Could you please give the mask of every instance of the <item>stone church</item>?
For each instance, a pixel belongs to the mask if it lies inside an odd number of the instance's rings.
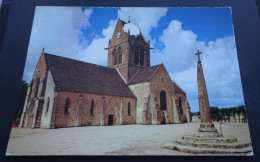
[[[102,126],[113,125],[142,124],[168,124],[190,122],[190,109],[186,94],[170,77],[164,65],[162,64],[150,66],[150,40],[146,41],[140,29],[129,22],[128,23],[118,19],[112,38],[108,41],[108,52],[107,67],[62,57],[42,52],[38,62],[29,86],[20,123],[20,127],[38,128],[57,128],[77,126],[98,125]]]

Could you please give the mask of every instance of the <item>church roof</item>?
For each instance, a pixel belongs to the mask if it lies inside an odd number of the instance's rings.
[[[157,65],[149,67],[145,67],[136,72],[136,73],[128,83],[129,84],[133,84],[145,82],[148,82],[156,72],[159,68],[161,64]]]
[[[88,63],[67,58],[45,53],[45,57],[47,68],[50,69],[57,91],[63,91],[76,92],[89,93],[109,95],[127,97],[135,98],[134,94],[131,91],[122,79],[116,70],[116,69],[106,67]]]
[[[184,90],[182,90],[178,84],[173,81],[172,83],[173,83],[174,88],[174,92],[177,93],[182,94],[186,94]]]

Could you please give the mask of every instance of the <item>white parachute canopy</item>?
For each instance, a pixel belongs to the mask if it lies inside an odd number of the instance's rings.
[[[124,32],[128,33],[128,28],[130,31],[130,35],[137,35],[135,36],[140,35],[140,31],[138,27],[137,26],[130,23],[126,23],[128,24],[125,24],[123,28]]]

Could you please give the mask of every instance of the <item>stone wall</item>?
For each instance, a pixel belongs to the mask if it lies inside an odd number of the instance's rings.
[[[191,120],[190,110],[188,101],[185,93],[175,93],[176,97],[175,98],[176,105],[178,110],[180,121],[181,123],[190,122]],[[180,105],[179,100],[181,97],[181,103]]]
[[[145,103],[147,103],[146,98],[148,98],[150,95],[150,84],[148,81],[147,83],[143,83],[137,84],[129,85],[129,87],[137,98],[136,115],[136,123],[139,124],[146,124],[146,121],[143,116],[146,115],[142,113],[146,110],[145,107]]]
[[[108,115],[113,115],[113,125],[128,124],[135,124],[136,116],[136,98],[130,98],[124,97],[103,95],[72,92],[59,92],[55,100],[56,112],[54,112],[55,115],[54,120],[54,124],[56,128],[63,127],[79,126],[96,125],[109,125],[108,121],[109,119]],[[69,99],[68,110],[67,115],[65,112],[66,100]],[[128,115],[128,102],[130,103],[131,115]],[[93,102],[93,114],[91,114],[91,110],[92,100]]]
[[[43,107],[41,121],[41,128],[50,128],[51,126],[51,121],[52,115],[55,96],[55,85],[53,81],[53,79],[50,71],[48,71],[47,76],[47,80],[46,89],[45,93],[44,100],[45,101]]]
[[[45,101],[43,97],[45,95],[46,85],[47,69],[43,52],[42,52],[41,56],[39,60],[33,75],[33,77],[27,92],[26,101],[24,107],[23,113],[21,119],[20,127],[32,127],[32,128],[36,127],[40,127],[40,123],[42,115],[42,109]]]
[[[158,124],[160,124],[164,121],[163,117],[166,117],[165,122],[168,123],[173,123],[173,105],[172,98],[174,95],[174,91],[172,81],[170,77],[163,64],[161,66],[156,73],[152,78],[150,82],[151,94],[154,95],[155,98],[157,98],[157,102],[159,103],[159,110],[158,114],[160,114],[160,116],[158,116]],[[160,95],[161,91],[165,91],[166,93],[166,97],[167,105],[166,112],[165,110],[161,110],[160,99]]]

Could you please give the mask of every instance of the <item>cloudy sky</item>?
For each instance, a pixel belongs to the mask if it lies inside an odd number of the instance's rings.
[[[112,36],[118,17],[127,22],[130,15],[132,24],[139,26],[145,38],[151,40],[151,47],[156,48],[151,53],[151,65],[159,64],[163,62],[167,69],[172,79],[186,91],[192,112],[198,111],[197,72],[196,66],[197,56],[194,55],[199,48],[203,53],[201,57],[209,98],[210,105],[222,107],[236,106],[244,103],[235,42],[233,30],[231,12],[230,8],[99,8],[65,7],[37,7],[35,14],[34,19],[23,79],[30,82],[31,78],[43,47],[45,52],[97,64],[106,66],[107,58],[107,51],[103,49],[108,47],[108,41]]]

